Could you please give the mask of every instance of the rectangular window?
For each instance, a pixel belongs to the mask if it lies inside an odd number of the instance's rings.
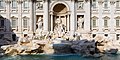
[[[2,0],[0,0],[0,9],[3,9],[5,6],[5,2]]]
[[[96,8],[96,0],[93,0],[92,6],[94,7],[92,8]]]
[[[24,9],[28,9],[29,7],[29,2],[27,0],[23,2],[23,5]]]
[[[93,26],[95,29],[96,25],[96,20],[93,20]]]
[[[104,20],[104,27],[108,27],[108,20]]]
[[[116,20],[116,27],[120,27],[120,21],[118,20]]]
[[[12,0],[12,1],[11,5],[12,9],[16,9],[17,7],[17,1],[16,0]]]
[[[0,38],[1,40],[4,36],[4,34],[0,34]]]
[[[104,8],[108,8],[108,0],[105,0],[104,3]]]
[[[28,22],[27,24],[27,19],[24,19],[23,24],[25,29],[26,27],[27,29]]]
[[[15,19],[13,19],[12,22],[12,28],[16,28],[16,23],[17,23]]]
[[[116,1],[116,8],[119,8],[120,7],[119,4],[120,6],[120,1]]]
[[[4,28],[4,20],[0,20],[0,27],[3,28]]]

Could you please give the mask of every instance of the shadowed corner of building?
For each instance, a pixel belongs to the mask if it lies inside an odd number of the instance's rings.
[[[9,19],[5,18],[4,17],[0,15],[0,47],[4,45],[8,45],[17,43],[19,36],[18,38],[14,32],[13,33],[14,29],[12,29],[11,24],[12,24]],[[2,51],[0,48],[0,53]]]

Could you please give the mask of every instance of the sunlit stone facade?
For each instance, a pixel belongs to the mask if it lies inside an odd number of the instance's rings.
[[[62,24],[63,27],[65,32],[70,32],[70,34],[78,33],[83,34],[91,34],[91,37],[93,37],[98,34],[102,35],[109,36],[113,37],[115,39],[119,39],[120,31],[120,0],[0,0],[0,16],[1,14],[0,23],[0,31],[3,33],[0,33],[0,36],[4,36],[4,35],[12,33],[11,37],[15,37],[15,35],[16,33],[16,36],[21,37],[25,35],[29,35],[30,36],[34,34],[32,33],[38,34],[38,35],[42,33],[40,32],[52,32],[57,31],[55,30],[60,28],[56,25]]]

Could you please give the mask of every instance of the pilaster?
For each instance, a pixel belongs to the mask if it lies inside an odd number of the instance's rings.
[[[84,21],[84,29],[86,32],[90,32],[90,16],[91,18],[90,13],[90,1],[86,0],[84,4],[85,8],[85,12]]]
[[[11,25],[10,27],[11,23],[10,12],[10,5],[11,1],[9,0],[5,0],[6,4],[6,19],[7,17],[6,24],[7,22],[6,27],[6,31],[11,31]],[[8,20],[9,20],[9,21],[8,22]]]
[[[114,7],[115,2],[114,1],[110,1],[110,10],[111,14],[109,15],[111,15],[110,20],[110,32],[114,32],[115,26],[115,21],[114,17],[115,9],[115,5]]]
[[[99,31],[97,32],[102,33],[103,32],[104,22],[104,21],[102,17],[103,10],[102,7],[103,9],[102,3],[103,5],[103,1],[98,1],[99,7],[98,6],[99,17],[98,21],[99,21],[98,25]]]
[[[47,32],[49,28],[48,29],[49,18],[48,20],[49,16],[48,11],[49,13],[48,4],[48,0],[44,0],[43,8],[44,10],[43,23],[43,28],[45,32]]]
[[[33,34],[36,30],[36,0],[32,0],[33,2],[33,7],[32,11],[33,15],[33,21],[32,19],[33,25]]]
[[[70,28],[71,34],[72,36],[75,32],[75,25],[76,19],[75,15],[76,17],[75,12],[75,1],[71,1],[71,15],[70,24]]]
[[[111,36],[114,40],[116,35],[115,32],[115,22],[116,20],[114,18],[115,8],[115,4],[114,6],[115,2],[114,1],[110,1],[110,13],[111,11],[110,16],[111,14],[110,21],[110,38]]]
[[[30,25],[30,32],[33,32],[33,21],[32,23],[33,19],[33,13],[32,8],[33,10],[33,4],[31,0],[30,2],[30,6],[29,4],[30,8],[30,19],[29,23],[30,21],[29,27]]]
[[[23,32],[22,19],[22,5],[23,1],[21,0],[17,0],[18,6],[18,23],[19,21],[18,28],[18,34],[19,32],[22,38],[23,34],[22,36]]]

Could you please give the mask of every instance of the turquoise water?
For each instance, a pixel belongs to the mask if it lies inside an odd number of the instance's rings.
[[[89,57],[83,57],[79,55],[75,55],[69,54],[71,55],[29,55],[15,56],[0,56],[0,60],[120,60],[120,55],[109,55],[111,54],[107,55],[103,55],[105,56],[99,58]]]

